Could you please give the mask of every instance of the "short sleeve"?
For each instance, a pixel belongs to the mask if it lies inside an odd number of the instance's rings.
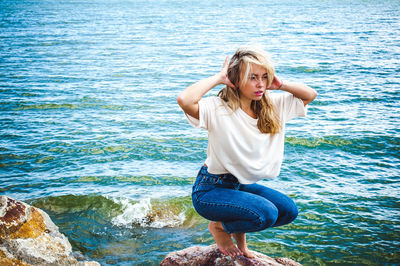
[[[305,117],[307,114],[307,110],[308,110],[307,106],[304,106],[304,102],[300,99],[289,93],[276,93],[272,95],[271,94],[271,98],[274,102],[277,108],[281,118],[285,123],[294,118],[299,117]]]
[[[197,119],[185,113],[188,123],[197,128],[202,128],[208,130],[212,121],[212,117],[213,113],[212,110],[215,109],[216,100],[215,98],[217,97],[211,96],[213,97],[202,98],[199,102],[199,119]]]

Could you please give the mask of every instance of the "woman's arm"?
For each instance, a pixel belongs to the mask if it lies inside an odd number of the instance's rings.
[[[224,64],[220,72],[217,74],[200,81],[190,86],[180,93],[177,98],[177,102],[184,112],[193,117],[199,120],[199,107],[198,103],[203,96],[211,89],[218,85],[224,84],[233,87],[235,87],[229,80],[227,77],[227,73],[228,63],[229,57],[226,57]]]
[[[314,100],[317,96],[318,95],[316,91],[310,87],[304,84],[295,82],[283,82],[276,76],[274,76],[274,78],[273,82],[269,88],[267,89],[274,90],[281,90],[286,91],[292,94],[296,97],[302,99],[304,106],[305,106]]]

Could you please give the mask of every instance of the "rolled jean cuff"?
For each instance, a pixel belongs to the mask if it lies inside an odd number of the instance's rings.
[[[221,222],[222,225],[224,230],[225,230],[226,233],[231,234],[235,232],[230,231],[227,227],[224,222]]]

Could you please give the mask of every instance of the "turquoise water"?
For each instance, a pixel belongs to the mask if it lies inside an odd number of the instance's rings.
[[[239,45],[251,43],[261,45],[270,52],[280,77],[285,80],[301,80],[317,90],[319,95],[309,108],[308,117],[294,120],[288,127],[284,162],[280,177],[261,183],[289,194],[298,205],[301,214],[293,224],[248,235],[249,247],[274,257],[288,256],[306,265],[392,265],[400,263],[400,187],[399,183],[400,151],[400,2],[396,0],[372,1],[162,1],[95,0],[67,1],[21,1],[1,0],[0,9],[0,193],[28,202],[47,211],[63,233],[67,235],[76,252],[103,265],[157,265],[168,252],[194,245],[208,245],[214,242],[207,230],[207,222],[194,212],[190,197],[191,183],[204,160],[207,143],[207,133],[190,127],[176,103],[176,95],[188,85],[218,71],[226,55],[234,52]]]

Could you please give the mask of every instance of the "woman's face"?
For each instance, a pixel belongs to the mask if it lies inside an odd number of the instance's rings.
[[[248,77],[242,77],[247,80],[244,87],[239,87],[240,95],[240,99],[242,103],[246,102],[250,102],[253,100],[261,100],[264,93],[265,93],[267,84],[268,76],[266,69],[263,67],[255,64],[251,64],[251,70]]]

